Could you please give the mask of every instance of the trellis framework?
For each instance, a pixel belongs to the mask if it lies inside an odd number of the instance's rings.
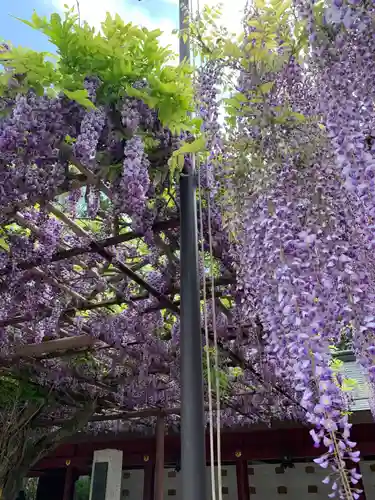
[[[113,396],[124,377],[128,382],[135,362],[139,351],[136,342],[120,345],[108,342],[105,331],[94,334],[86,323],[100,321],[102,314],[113,314],[115,307],[127,307],[131,304],[146,304],[140,314],[146,314],[156,310],[178,317],[179,309],[179,290],[177,280],[171,276],[171,285],[161,292],[147,281],[147,268],[150,264],[146,252],[136,254],[126,259],[115,257],[125,249],[138,247],[145,243],[142,234],[127,227],[112,227],[110,236],[100,239],[84,227],[94,223],[99,226],[99,233],[107,231],[99,217],[86,224],[84,217],[74,220],[66,215],[55,201],[38,200],[43,211],[63,222],[65,236],[75,236],[80,244],[73,246],[59,245],[48,261],[41,256],[28,260],[19,261],[17,267],[29,281],[37,276],[50,283],[64,295],[65,303],[58,316],[58,326],[53,339],[35,343],[13,342],[2,361],[3,373],[10,369],[15,373],[31,372],[35,376],[41,372],[49,373],[55,368],[48,365],[57,358],[71,378],[95,388],[102,395],[99,400],[101,411],[119,407]],[[159,258],[165,258],[176,274],[178,273],[178,205],[174,202],[171,217],[166,221],[157,216],[152,228],[155,241],[160,252]],[[8,338],[13,334],[17,339],[17,331],[29,332],[31,337],[36,334],[39,322],[55,314],[53,306],[40,308],[36,318],[33,313],[17,314],[15,308],[0,323]],[[90,377],[73,364],[76,358],[84,354],[99,358],[108,368],[111,364],[113,370],[119,370],[119,351],[127,349],[120,373]],[[90,289],[89,293],[79,293],[57,274],[52,264],[62,262],[79,266],[80,270],[73,272],[74,279],[84,286],[91,281],[93,276],[105,286],[100,290]],[[262,375],[248,365],[244,359],[222,342],[222,351],[227,365],[238,365],[251,372],[255,380],[261,385],[263,381]],[[226,268],[225,273],[215,281],[218,303],[231,295],[231,288],[235,283],[235,274]],[[20,211],[16,211],[7,218],[7,225],[3,226],[5,235],[10,224],[16,223],[20,228],[30,231],[31,237],[39,238],[40,230],[36,224],[27,220]],[[149,373],[161,377],[169,377],[170,369],[160,360],[149,368]],[[116,285],[125,279],[131,280],[133,293],[124,296]],[[14,270],[9,265],[0,270],[3,290]],[[85,166],[86,181],[81,178],[82,185],[89,186],[94,173]],[[87,261],[92,255],[99,260],[98,266],[89,268]],[[75,401],[74,406],[81,398],[80,391],[70,394],[71,389],[64,388]],[[85,315],[89,310],[90,316],[78,326],[75,317]],[[176,348],[167,362],[178,363],[178,353]],[[171,345],[167,332],[161,335],[161,342]],[[287,394],[281,386],[273,389],[287,399]],[[133,409],[132,405],[124,404],[122,411]],[[235,382],[232,387],[243,385],[242,390],[246,392],[246,385]],[[155,414],[160,410],[165,405],[155,405]],[[74,158],[74,164],[80,168],[78,160]],[[102,188],[106,195],[110,194],[108,189]],[[179,399],[175,400],[175,407],[179,406]],[[236,336],[235,327],[230,335]],[[93,419],[101,418],[99,412]],[[171,383],[179,383],[171,378]],[[150,304],[150,298],[156,299]]]
[[[84,60],[76,68],[71,61],[72,54],[58,44],[59,37],[39,17],[32,25],[48,34],[57,45],[70,79],[76,71],[78,79],[86,75],[84,83],[88,98],[73,94],[82,106],[72,100],[69,92],[51,99],[29,95],[17,98],[15,105],[19,112],[48,125],[40,128],[12,121],[16,115],[4,119],[1,166],[4,171],[1,207],[2,225],[0,281],[4,302],[0,317],[3,342],[2,366],[4,373],[9,373],[60,389],[59,397],[68,406],[81,404],[88,396],[98,399],[98,413],[92,419],[102,419],[104,412],[116,407],[122,412],[137,409],[143,411],[150,406],[157,413],[162,409],[179,408],[179,326],[180,286],[179,189],[172,171],[179,161],[178,148],[185,141],[192,142],[191,134],[172,130],[191,127],[185,111],[189,109],[190,77],[183,65],[174,70],[159,63],[168,57],[168,51],[155,45],[156,33],[147,34],[149,42],[144,41],[146,31],[123,25],[117,18],[105,20],[106,42],[109,46],[118,35],[133,42],[135,32],[140,39],[128,49],[144,63],[144,57],[150,58],[149,66],[139,71],[130,83],[118,85],[119,76],[110,71],[116,82],[108,82],[102,68],[113,55],[112,47],[100,46],[88,69]],[[247,420],[272,417],[266,403],[275,397],[285,416],[298,406],[283,382],[265,377],[262,363],[249,364],[244,353],[261,335],[261,326],[245,324],[236,316],[236,274],[230,258],[228,237],[220,221],[213,221],[213,243],[208,239],[206,191],[202,189],[202,227],[201,286],[205,280],[208,292],[212,286],[209,269],[214,268],[216,306],[225,323],[219,343],[223,368],[222,381],[225,385],[226,405]],[[69,13],[59,29],[68,29],[78,52],[86,50],[86,26],[80,27]],[[19,84],[22,80],[17,73],[18,55],[4,47],[5,66]],[[3,101],[5,112],[22,89],[10,90],[6,80]],[[18,141],[26,147],[21,151],[6,133],[12,124],[17,128]],[[159,96],[165,88],[166,98],[156,106],[145,89],[152,94],[154,85]],[[119,96],[107,102],[107,93],[117,85]],[[85,198],[85,212],[77,215],[77,202]],[[143,176],[137,178],[133,167],[136,161]],[[242,371],[233,376],[232,366],[240,366]],[[36,138],[35,148],[29,140],[33,133]],[[21,159],[21,165],[12,171],[8,165],[17,165]],[[115,56],[114,67],[123,65]],[[144,54],[137,53],[142,42]],[[157,79],[148,73],[158,71]]]

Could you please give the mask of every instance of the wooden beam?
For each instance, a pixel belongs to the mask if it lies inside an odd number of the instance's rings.
[[[160,415],[179,415],[181,411],[181,407],[174,407],[165,409],[153,407],[144,409],[122,412],[107,414],[95,415],[88,421],[93,422],[98,422],[120,420],[127,420],[137,418],[143,418],[154,417]],[[38,425],[43,426],[56,426],[63,425],[68,420],[64,419],[57,419],[55,420],[43,420],[38,421]],[[205,411],[208,411],[208,407],[205,407]]]
[[[307,427],[290,426],[286,427],[282,421],[278,429],[276,421],[272,429],[266,428],[260,429],[255,425],[249,427],[247,431],[231,431],[222,433],[222,462],[233,462],[237,461],[236,452],[241,449],[243,460],[279,460],[287,453],[295,459],[315,458],[321,454],[322,450],[314,447]],[[97,449],[120,449],[124,451],[124,461],[130,465],[144,465],[144,455],[152,456],[155,445],[155,437],[150,438],[140,434],[135,436],[133,433],[105,434],[95,436],[79,434],[71,438],[70,443],[60,447],[48,457],[47,461],[63,457],[64,460],[72,457],[72,466],[77,458],[91,460],[93,451]],[[357,443],[362,457],[375,456],[375,423],[353,424],[353,438]],[[180,436],[176,434],[167,434],[165,438],[165,461],[175,464],[180,452]],[[72,444],[76,444],[76,450],[74,454]],[[207,433],[206,440],[209,445],[209,437]],[[32,469],[38,469],[37,465]]]
[[[95,250],[90,244],[85,246],[69,248],[70,249],[60,249],[53,254],[49,262],[56,262],[81,255],[95,252]],[[145,235],[141,232],[130,231],[125,233],[107,238],[102,240],[98,240],[96,243],[103,247],[114,246],[124,242],[130,241],[144,236]],[[155,223],[152,227],[152,231],[163,231],[167,229],[179,227],[179,218],[167,220]],[[17,268],[23,270],[30,269],[46,263],[44,257],[40,256],[32,260],[25,260],[18,263]],[[11,264],[0,270],[0,277],[11,273],[12,269]]]
[[[46,208],[69,227],[77,236],[85,238],[90,241],[90,245],[94,250],[94,251],[100,255],[116,268],[120,270],[123,274],[127,276],[132,280],[139,285],[162,303],[166,309],[179,314],[179,308],[164,294],[160,292],[144,280],[143,278],[122,262],[113,254],[101,246],[97,241],[92,239],[89,233],[79,226],[62,212],[50,203],[46,203]]]
[[[71,460],[70,468],[71,466],[75,469],[85,470],[90,468],[92,461],[92,457],[85,457],[81,458],[77,457],[76,458],[62,457],[57,457],[49,456],[42,459],[36,464],[33,467],[29,472],[29,476],[41,475],[41,472],[46,471],[52,469],[57,469],[66,467],[66,461],[67,459]]]
[[[63,350],[84,348],[93,346],[99,341],[88,335],[81,335],[79,336],[62,338],[43,342],[35,344],[30,344],[17,347],[15,351],[15,357],[32,356],[38,356],[59,351],[65,351]]]

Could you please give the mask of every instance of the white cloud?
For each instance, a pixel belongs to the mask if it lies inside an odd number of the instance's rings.
[[[156,29],[160,29],[163,33],[160,38],[160,42],[163,46],[171,44],[173,51],[178,52],[178,40],[176,35],[172,35],[172,30],[176,28],[175,24],[170,18],[165,18],[161,20],[151,16],[149,12],[141,7],[125,0],[79,0],[81,19],[87,21],[90,25],[99,29],[101,24],[105,19],[107,11],[112,15],[118,14],[125,22],[131,22],[137,25],[143,26],[151,30]],[[76,0],[52,0],[58,10],[64,11],[64,4],[71,6],[76,5]]]

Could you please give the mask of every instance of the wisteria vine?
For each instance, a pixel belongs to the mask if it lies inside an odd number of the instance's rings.
[[[342,390],[343,378],[332,366],[332,349],[348,331],[356,354],[374,391],[375,384],[375,310],[373,250],[374,210],[373,64],[374,12],[369,2],[295,2],[257,2],[246,11],[243,35],[233,44],[222,31],[215,39],[200,33],[201,23],[193,24],[190,35],[202,53],[202,64],[191,86],[191,70],[182,65],[175,67],[167,65],[169,54],[150,38],[155,54],[142,53],[147,32],[107,19],[106,36],[139,37],[139,47],[129,54],[113,51],[102,34],[90,62],[63,51],[60,65],[52,71],[47,61],[36,81],[37,70],[22,73],[22,56],[3,44],[0,53],[5,68],[0,83],[0,260],[0,366],[9,367],[17,359],[17,374],[63,397],[57,417],[71,414],[70,403],[84,397],[98,401],[100,416],[113,409],[131,410],[179,407],[180,401],[179,374],[180,306],[179,259],[179,169],[185,152],[196,152],[199,176],[202,242],[200,286],[214,287],[214,302],[205,308],[211,333],[215,325],[218,333],[223,422],[228,427],[286,418],[298,419],[309,425],[314,445],[326,449],[316,463],[331,470],[324,482],[332,486],[331,498],[359,499],[356,442],[350,440],[349,401]],[[67,350],[63,356],[43,351],[45,342],[88,339],[84,348]],[[87,35],[73,19],[69,47],[80,47]],[[220,95],[229,78],[230,98]],[[27,354],[32,347],[38,353],[33,364]],[[129,59],[138,70],[130,71]],[[43,415],[52,422],[56,415]]]

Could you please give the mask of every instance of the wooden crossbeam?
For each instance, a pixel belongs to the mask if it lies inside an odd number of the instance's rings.
[[[15,351],[15,356],[19,357],[30,356],[35,357],[59,351],[64,351],[70,349],[79,349],[88,347],[92,347],[99,342],[89,335],[81,335],[79,336],[62,338],[34,344],[30,344],[17,347]]]

